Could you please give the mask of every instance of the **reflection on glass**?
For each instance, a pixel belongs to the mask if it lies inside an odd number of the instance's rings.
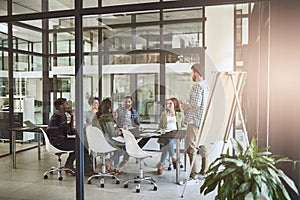
[[[12,8],[13,14],[22,14],[35,13],[43,11],[40,9],[42,8],[41,4],[41,0],[25,0],[21,1],[17,0],[12,0]]]
[[[74,0],[58,0],[54,1],[48,1],[49,3],[49,11],[65,10],[74,9],[75,7]]]
[[[148,3],[153,2],[158,2],[161,0],[128,0],[116,1],[106,0],[102,0],[102,5],[105,6],[112,6],[119,5],[134,4]]]
[[[198,19],[204,17],[203,14],[203,7],[195,9],[195,8],[189,10],[185,9],[180,10],[176,9],[170,10],[164,10],[163,19],[166,20],[176,20],[193,19]]]

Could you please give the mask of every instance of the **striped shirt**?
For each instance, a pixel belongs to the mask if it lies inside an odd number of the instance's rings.
[[[195,124],[198,128],[200,127],[200,123],[206,106],[209,93],[209,88],[205,80],[201,80],[193,85],[192,90],[191,88],[189,103],[189,108],[185,116],[185,120],[184,118],[185,123],[191,123]]]

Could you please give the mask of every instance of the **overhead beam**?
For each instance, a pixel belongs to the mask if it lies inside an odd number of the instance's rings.
[[[220,5],[235,4],[257,2],[261,2],[261,0],[193,0],[185,1],[173,1],[161,2],[145,3],[125,5],[119,5],[102,7],[90,8],[85,8],[81,10],[75,10],[75,9],[55,11],[43,12],[37,13],[23,14],[4,16],[0,17],[0,22],[32,20],[66,17],[72,17],[77,14],[86,15],[94,15],[113,13],[132,12],[153,10],[168,9],[185,8],[194,7],[211,6]]]

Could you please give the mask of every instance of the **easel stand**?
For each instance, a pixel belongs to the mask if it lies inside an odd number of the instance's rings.
[[[207,144],[213,141],[208,141],[207,136],[214,133],[210,133],[210,127],[214,125],[214,123],[220,123],[212,118],[212,124],[208,123],[208,120],[212,112],[214,105],[216,97],[216,90],[218,83],[221,83],[224,88],[224,93],[226,96],[226,100],[230,102],[226,104],[226,114],[224,114],[224,119],[218,120],[222,123],[220,131],[216,137],[215,142],[217,142],[218,138],[222,138],[223,144],[221,154],[224,150],[226,141],[228,140],[233,123],[237,112],[238,112],[241,121],[247,147],[249,144],[245,123],[242,111],[239,97],[241,96],[244,87],[246,76],[246,72],[215,72],[214,77],[212,83],[211,90],[208,99],[206,109],[200,124],[199,133],[199,137],[197,142],[197,146],[199,149],[200,144]],[[198,149],[194,153],[193,159],[186,179],[182,193],[181,197],[182,199],[186,188],[187,182],[190,176],[192,168],[193,167]]]

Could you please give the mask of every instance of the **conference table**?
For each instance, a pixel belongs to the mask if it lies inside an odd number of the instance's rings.
[[[173,130],[169,132],[167,132],[163,134],[157,132],[157,131],[153,132],[153,130],[148,129],[150,130],[144,129],[146,130],[141,131],[137,129],[131,129],[130,132],[132,132],[134,136],[138,139],[139,138],[161,138],[172,139],[176,139],[176,156],[177,160],[176,177],[176,183],[179,184],[180,180],[179,181],[180,175],[180,141],[184,139],[185,139],[186,134],[186,130]],[[18,133],[27,132],[35,132],[39,134],[37,134],[38,146],[37,144],[38,150],[38,160],[42,159],[41,158],[40,148],[41,146],[41,132],[40,128],[44,128],[43,129],[47,128],[47,125],[36,125],[36,127],[12,127],[8,129],[11,134],[10,147],[10,153],[12,154],[13,160],[13,167],[15,170],[16,166],[16,135],[18,131]]]
[[[10,154],[12,154],[13,160],[13,167],[15,170],[16,166],[16,152],[17,154],[16,145],[16,135],[17,133],[30,132],[34,132],[38,133],[37,136],[38,146],[37,144],[38,150],[38,160],[42,159],[41,158],[41,149],[40,151],[41,143],[41,132],[40,128],[46,129],[47,125],[36,125],[36,127],[28,127],[30,126],[22,127],[12,127],[8,129],[11,135],[10,136]],[[30,147],[29,149],[31,149]],[[25,150],[27,150],[26,148]],[[23,149],[22,151],[24,151]]]
[[[186,134],[186,130],[185,129],[177,130],[173,130],[169,132],[167,131],[166,133],[162,134],[160,132],[154,131],[150,129],[149,130],[145,129],[146,130],[141,131],[137,129],[129,129],[129,131],[133,133],[133,134],[137,139],[140,138],[161,138],[172,139],[176,139],[176,156],[177,160],[176,177],[176,183],[179,184],[180,180],[180,141],[184,139],[185,139]]]

